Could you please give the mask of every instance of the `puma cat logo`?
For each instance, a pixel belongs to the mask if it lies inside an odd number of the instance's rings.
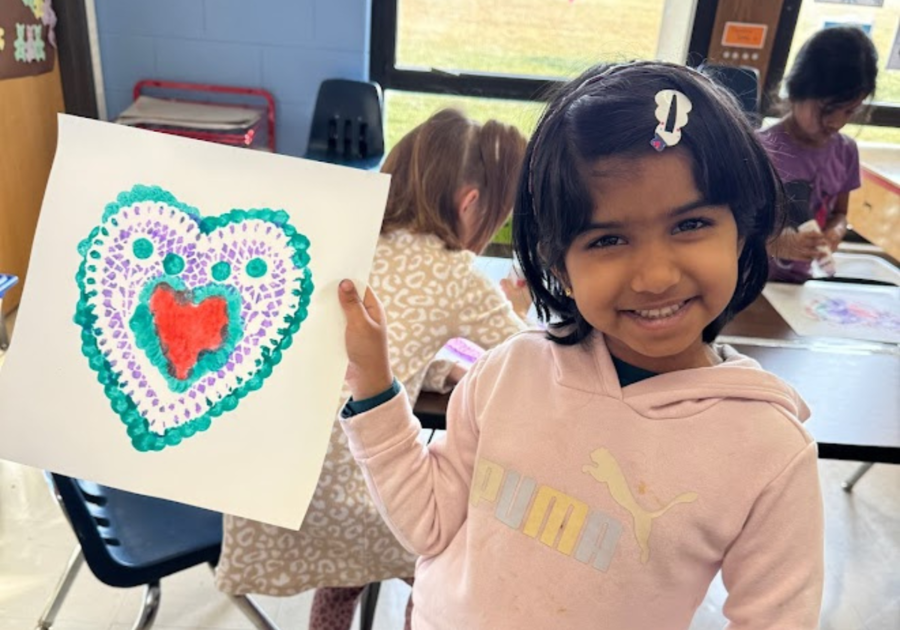
[[[667,512],[673,507],[679,504],[695,502],[698,497],[697,493],[689,492],[678,495],[667,505],[661,509],[653,511],[646,510],[636,500],[631,490],[618,462],[607,449],[601,448],[593,451],[590,456],[594,465],[585,465],[582,470],[593,477],[599,482],[606,484],[614,501],[631,514],[633,521],[633,529],[635,537],[641,549],[641,563],[649,562],[650,554],[649,541],[653,521]]]

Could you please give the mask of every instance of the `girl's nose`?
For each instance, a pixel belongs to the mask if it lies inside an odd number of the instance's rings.
[[[676,262],[665,252],[656,252],[637,260],[631,283],[632,290],[638,293],[663,294],[681,281],[681,272]]]

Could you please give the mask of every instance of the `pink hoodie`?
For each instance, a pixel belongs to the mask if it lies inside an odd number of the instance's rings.
[[[724,608],[731,629],[816,629],[823,581],[823,521],[815,444],[800,424],[810,413],[795,391],[750,359],[722,346],[724,362],[715,367],[663,374],[622,389],[602,337],[587,346],[560,346],[545,339],[542,332],[525,332],[485,355],[456,389],[449,405],[447,438],[426,448],[417,441],[420,427],[404,395],[344,422],[351,449],[364,471],[371,495],[402,545],[421,556],[416,570],[414,627],[421,630],[588,629],[641,630],[686,629],[720,567],[729,596]]]

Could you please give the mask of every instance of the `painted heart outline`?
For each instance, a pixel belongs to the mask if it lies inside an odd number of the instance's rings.
[[[287,350],[305,318],[314,288],[309,263],[309,239],[294,228],[284,210],[259,209],[233,210],[221,215],[203,217],[197,209],[179,201],[173,194],[157,186],[137,185],[106,206],[102,220],[77,247],[82,258],[76,277],[80,295],[74,320],[80,329],[82,350],[137,451],[159,451],[209,428],[213,419],[236,408],[242,398],[260,388]],[[219,324],[208,324],[204,343],[193,343],[204,324],[188,325],[204,309],[225,318],[218,346],[211,341]]]

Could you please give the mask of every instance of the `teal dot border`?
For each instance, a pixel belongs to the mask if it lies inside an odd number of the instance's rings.
[[[209,428],[214,418],[235,409],[242,398],[261,387],[293,342],[293,338],[306,318],[314,287],[310,268],[309,239],[290,224],[288,213],[283,210],[261,209],[235,209],[218,216],[202,217],[197,209],[177,200],[173,194],[157,186],[136,185],[129,191],[119,193],[115,201],[105,207],[101,222],[77,247],[82,259],[75,277],[79,290],[79,298],[73,320],[80,330],[82,352],[103,388],[113,410],[126,426],[133,447],[140,452],[160,451]],[[250,219],[264,220],[276,226],[284,232],[294,250],[292,259],[297,268],[304,271],[303,277],[290,292],[299,298],[297,309],[285,319],[285,325],[276,331],[280,338],[274,349],[264,348],[257,372],[212,406],[202,415],[179,426],[168,429],[161,435],[152,432],[131,398],[120,389],[119,375],[110,365],[97,344],[97,318],[88,300],[98,292],[93,278],[86,278],[88,271],[96,271],[96,260],[100,255],[91,245],[100,245],[109,234],[106,224],[117,225],[116,215],[124,208],[147,201],[166,204],[184,213],[197,224],[203,234],[207,234],[220,227]]]

